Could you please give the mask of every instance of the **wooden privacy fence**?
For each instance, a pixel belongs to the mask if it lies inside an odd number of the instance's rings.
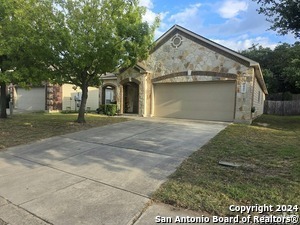
[[[286,116],[289,115],[300,115],[300,100],[288,101],[274,101],[267,100],[264,104],[264,112],[265,114],[278,115]]]

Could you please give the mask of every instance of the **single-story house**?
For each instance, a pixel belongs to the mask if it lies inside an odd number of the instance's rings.
[[[150,116],[175,118],[238,122],[245,123],[251,123],[252,119],[262,114],[265,97],[267,90],[262,74],[259,63],[245,57],[234,51],[192,32],[176,24],[158,39],[147,60],[139,63],[132,68],[127,69],[116,76],[104,76],[100,92],[100,104],[105,104],[108,98],[106,94],[108,89],[114,91],[117,104],[121,114],[128,113],[134,113],[146,117]]]
[[[98,88],[90,88],[87,107],[91,110],[98,108],[100,104],[109,104],[116,103],[120,114],[135,114],[146,117],[159,117],[224,121],[243,123],[251,123],[252,119],[262,114],[265,96],[268,92],[264,81],[259,63],[247,58],[236,52],[177,25],[175,25],[158,39],[147,60],[138,63],[133,67],[122,71],[118,74],[109,73],[102,76],[103,82],[102,86]],[[75,89],[72,85],[67,84],[62,86],[52,85],[45,86],[44,95],[40,94],[40,98],[45,100],[44,106],[47,111],[76,109],[76,99],[80,98],[80,90]]]

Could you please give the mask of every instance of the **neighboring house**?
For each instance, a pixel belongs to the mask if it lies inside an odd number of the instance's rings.
[[[62,86],[62,90],[61,94],[62,98],[62,110],[78,110],[79,108],[82,93],[80,88],[75,88],[75,86],[70,84],[63,84]],[[88,111],[95,111],[99,106],[99,88],[92,87],[88,87],[88,97],[86,107]],[[48,105],[48,109],[49,111],[49,107]]]
[[[102,75],[103,83],[100,88],[89,88],[89,94],[87,106],[90,110],[94,110],[102,104],[112,104],[117,103],[119,113],[124,114],[129,113],[147,117],[155,116],[160,117],[207,120],[251,123],[252,119],[263,113],[263,106],[267,89],[262,74],[259,63],[245,57],[234,51],[205,38],[182,27],[175,25],[156,41],[154,47],[147,60],[139,63],[132,68],[128,68],[117,75],[113,74]],[[78,106],[74,99],[80,99],[80,90],[74,89],[72,85],[65,84],[61,86],[46,86],[42,95],[42,90],[35,90],[36,94],[32,93],[29,97],[25,96],[26,91],[21,91],[23,98],[28,99],[26,104],[30,105],[29,99],[33,99],[32,95],[39,95],[35,103],[31,102],[33,109],[38,105],[49,111],[58,110],[74,110]],[[18,98],[17,104],[24,106]]]
[[[68,111],[73,111],[78,110],[81,98],[81,92],[80,88],[76,88],[75,86],[70,84],[56,85],[47,84],[47,85],[40,87],[33,87],[27,90],[19,87],[15,87],[13,96],[14,102],[14,108],[23,111],[42,111],[46,110],[51,112],[52,111],[59,111],[63,110]],[[89,87],[88,92],[89,90],[88,96],[89,95],[86,107],[87,107],[87,110],[95,111],[99,106],[99,88]]]
[[[229,121],[245,123],[251,123],[252,119],[263,113],[263,106],[267,89],[262,74],[259,63],[249,59],[232,50],[218,44],[177,25],[175,25],[156,41],[155,46],[147,60],[139,63],[133,67],[121,72],[118,76],[104,76],[104,81],[100,91],[100,104],[106,104],[106,89],[115,90],[117,104],[121,114],[128,113],[134,113],[146,117],[152,116],[174,118],[209,120],[220,121]]]

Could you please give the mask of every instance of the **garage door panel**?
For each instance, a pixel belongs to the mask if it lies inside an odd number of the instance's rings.
[[[155,102],[154,111],[154,115],[160,117],[195,119],[226,121],[232,121],[234,114],[235,92],[235,82],[196,82],[194,83],[175,83],[155,84],[154,87]]]
[[[33,89],[27,90],[23,88],[18,88],[16,94],[16,108],[20,109],[18,110],[37,111],[41,111],[45,110],[45,98],[46,100],[45,92],[45,88],[43,87],[34,87]]]

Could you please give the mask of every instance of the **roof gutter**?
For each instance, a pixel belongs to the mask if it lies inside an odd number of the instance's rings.
[[[258,63],[254,63],[252,64],[251,62],[250,66],[253,67],[254,67],[255,71],[255,76],[257,79],[260,86],[265,94],[268,94],[267,88],[265,83],[261,69],[259,64]]]

